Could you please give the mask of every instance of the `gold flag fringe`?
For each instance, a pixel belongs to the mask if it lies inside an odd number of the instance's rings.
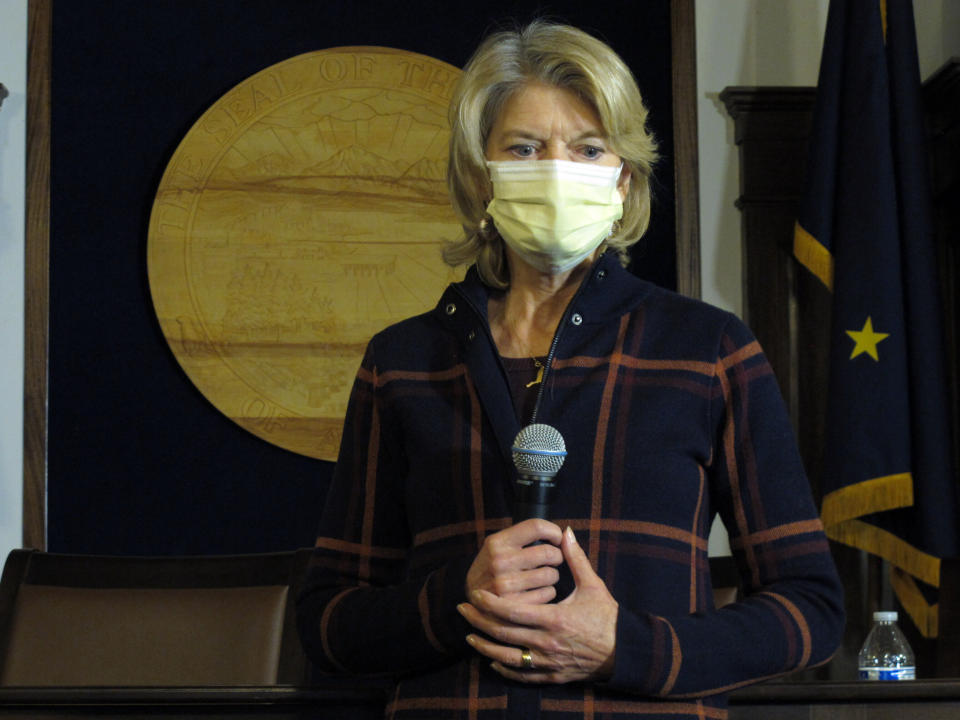
[[[934,638],[938,636],[938,603],[930,604],[923,595],[913,578],[901,569],[891,565],[890,570],[890,577],[891,585],[900,603],[911,618],[922,635],[927,638]]]
[[[859,520],[849,520],[837,525],[825,527],[826,534],[831,539],[863,550],[883,558],[918,579],[934,587],[939,587],[940,559],[934,556],[917,549],[892,533]]]
[[[834,264],[831,252],[797,222],[794,229],[793,253],[797,260],[818,278],[829,290],[833,291]]]
[[[823,499],[821,518],[825,526],[835,525],[850,519],[877,512],[912,506],[913,502],[913,482],[911,473],[900,473],[870,479],[840,488],[829,493]]]

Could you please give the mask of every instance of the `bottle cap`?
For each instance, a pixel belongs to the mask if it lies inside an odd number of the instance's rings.
[[[898,613],[895,611],[877,611],[873,613],[873,618],[874,622],[896,622],[898,619]]]

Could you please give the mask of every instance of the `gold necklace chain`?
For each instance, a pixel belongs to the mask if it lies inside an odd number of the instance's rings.
[[[535,379],[525,385],[526,388],[530,388],[541,383],[544,377],[545,367],[543,363],[529,350],[529,346],[521,339],[514,323],[507,321],[506,323],[515,341],[522,346],[523,352],[531,358],[537,371]],[[504,320],[507,320],[505,310],[504,312]]]

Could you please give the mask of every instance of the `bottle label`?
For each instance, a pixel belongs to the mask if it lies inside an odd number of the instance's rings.
[[[915,680],[915,667],[910,666],[906,667],[889,668],[883,667],[859,667],[859,679],[864,680],[895,681],[904,680]]]

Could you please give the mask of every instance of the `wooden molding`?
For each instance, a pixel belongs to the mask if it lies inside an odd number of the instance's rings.
[[[816,396],[806,393],[805,383],[812,378],[819,381],[819,375],[800,371],[809,353],[799,354],[799,345],[820,336],[824,329],[808,327],[807,316],[790,303],[779,301],[788,297],[816,292],[802,272],[797,275],[792,258],[792,228],[803,186],[807,138],[812,117],[815,89],[803,87],[729,87],[719,95],[734,123],[734,136],[740,159],[740,193],[736,204],[743,216],[745,318],[764,347],[776,373],[791,416],[808,469],[819,454],[822,439],[817,431],[811,430],[808,412],[817,413],[822,409],[814,403]],[[826,300],[826,296],[817,298],[819,307]]]
[[[932,118],[934,127],[940,126],[951,117],[954,124],[958,114],[956,99],[960,92],[960,56],[950,59],[923,84],[923,100],[928,116]]]
[[[24,429],[23,546],[42,550],[46,548],[45,510],[46,506],[48,361],[50,172],[51,36],[52,0],[29,0],[28,20],[26,191]]]
[[[940,271],[940,285],[943,308],[943,330],[950,399],[949,408],[952,424],[953,463],[955,471],[960,472],[960,326],[960,220],[960,136],[960,58],[953,58],[929,78],[923,86],[923,99],[928,131],[931,186],[934,203],[934,224],[937,241],[937,260]]]
[[[684,294],[698,299],[701,295],[701,280],[699,226],[699,189],[696,63],[695,10],[693,0],[671,0],[672,61],[672,84],[675,168],[674,200],[675,204],[677,276],[677,290]]]

